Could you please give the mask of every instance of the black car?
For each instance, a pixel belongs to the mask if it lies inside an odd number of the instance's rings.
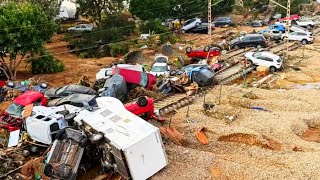
[[[250,23],[250,26],[255,27],[261,27],[264,25],[260,22],[262,21],[254,21]]]
[[[208,23],[203,23],[197,27],[193,28],[190,30],[188,31],[191,33],[207,34],[208,34]],[[214,28],[215,27],[212,27],[212,31]]]
[[[72,94],[84,94],[95,95],[96,93],[96,91],[95,91],[89,87],[82,86],[78,85],[68,85],[58,88],[52,88],[46,91],[44,95],[48,98],[53,99],[63,97],[65,97]]]
[[[234,24],[232,18],[230,17],[220,17],[216,18],[213,22],[213,23],[215,26],[216,27],[225,27],[232,26]]]
[[[267,42],[264,36],[260,34],[248,34],[246,35],[241,37],[233,40],[230,42],[230,46],[232,49],[236,49],[250,47],[256,47],[258,48],[267,47]]]

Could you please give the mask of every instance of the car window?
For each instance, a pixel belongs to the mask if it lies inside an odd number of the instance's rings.
[[[53,132],[54,132],[59,130],[59,126],[58,123],[54,123],[50,125],[50,131]]]
[[[143,72],[141,72],[140,86],[145,87],[147,87],[148,83],[148,77],[147,73]]]
[[[291,35],[298,35],[298,32],[292,32]]]
[[[304,33],[298,33],[299,36],[306,36],[306,34]]]
[[[23,106],[19,105],[15,103],[13,103],[7,108],[6,112],[11,115],[16,116],[21,116],[23,110]]]
[[[195,21],[197,19],[189,19],[191,20],[187,20],[185,23],[185,25],[187,25]]]
[[[249,41],[251,39],[248,37],[243,37],[242,41]]]
[[[112,74],[112,70],[106,70],[105,73],[106,76],[111,76]]]
[[[153,66],[151,70],[153,72],[165,72],[167,68],[166,67],[168,66]]]
[[[77,26],[76,27],[76,28],[80,28],[82,26],[79,25]]]
[[[81,28],[86,28],[86,26],[84,25],[82,25]]]
[[[261,55],[261,53],[255,53],[254,52],[253,57],[260,57]]]
[[[273,62],[273,59],[272,59],[268,57],[262,57],[262,59],[266,61]]]

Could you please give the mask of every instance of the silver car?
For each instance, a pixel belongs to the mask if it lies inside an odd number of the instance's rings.
[[[68,28],[67,31],[70,32],[77,32],[92,31],[93,29],[93,25],[89,24],[79,24],[79,25],[72,27]]]

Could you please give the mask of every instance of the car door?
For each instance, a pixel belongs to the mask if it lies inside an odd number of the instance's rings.
[[[246,46],[250,47],[254,47],[258,45],[258,42],[257,37],[250,37],[249,40],[250,38],[248,45]]]
[[[245,36],[239,44],[240,47],[248,47],[250,44],[250,37],[246,36]]]
[[[263,65],[267,67],[269,67],[274,66],[273,61],[274,60],[268,57],[263,57]]]
[[[293,40],[294,41],[299,40],[298,33],[299,32],[293,32],[289,34],[289,40]]]

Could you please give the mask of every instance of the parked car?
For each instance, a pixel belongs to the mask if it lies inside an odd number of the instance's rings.
[[[295,20],[299,20],[300,18],[301,17],[297,14],[292,14],[294,15],[291,15],[289,19],[286,17],[280,19],[280,23],[281,22],[288,20],[292,20],[290,21]]]
[[[32,139],[38,142],[50,145],[54,141],[59,130],[63,129],[71,125],[70,118],[73,118],[72,114],[80,111],[83,109],[70,105],[62,105],[64,106],[54,107],[37,106],[33,107],[31,116],[30,116],[25,119],[25,127],[26,131],[30,137]]]
[[[201,22],[202,22],[200,18],[193,18],[188,20],[183,24],[183,28],[182,26],[181,31],[183,33],[187,32],[187,31],[192,29],[192,28],[200,26]]]
[[[260,34],[248,34],[246,35],[235,39],[230,42],[230,46],[232,49],[236,49],[250,47],[254,47],[258,48],[267,47],[268,45],[266,40],[264,36]]]
[[[123,76],[119,75],[120,74],[115,74],[110,78],[105,81],[103,88],[99,90],[100,96],[114,97],[118,99],[123,102],[127,101],[128,99],[128,92],[126,82]]]
[[[265,31],[264,30],[263,34],[266,39],[271,39],[269,40],[280,42],[278,41],[282,40],[282,34],[284,34],[280,31],[273,29],[275,30],[270,30],[272,29]]]
[[[257,66],[264,66],[269,67],[270,71],[272,73],[283,68],[282,64],[283,62],[281,57],[270,52],[262,51],[264,52],[249,52],[245,54],[245,56],[248,60],[249,64]]]
[[[312,33],[302,32],[291,32],[288,37],[289,41],[299,41],[304,45],[308,44],[309,43],[313,43],[314,39],[313,35]],[[282,38],[283,40],[286,36],[284,33],[282,36]]]
[[[137,99],[137,101],[129,103],[128,103],[124,105],[127,110],[140,117],[147,120],[153,117],[154,115],[154,102],[153,98],[149,98],[149,97],[142,96]]]
[[[19,96],[15,99],[14,100],[5,111],[3,115],[0,118],[0,128],[4,128],[10,130],[8,131],[13,131],[19,129],[22,125],[23,121],[22,120],[22,113],[24,109],[25,106],[32,104],[34,104],[34,106],[38,106],[40,105],[45,106],[47,105],[47,101],[43,94],[39,92],[35,91],[27,91]]]
[[[135,86],[140,86],[150,90],[152,89],[154,84],[156,83],[157,79],[155,76],[149,73],[143,72],[127,69],[116,67],[113,70],[112,75],[117,74],[122,75],[128,85],[128,83]]]
[[[267,31],[273,30],[277,30],[282,32],[283,34],[285,31],[285,26],[281,24],[273,24],[275,25],[271,25],[267,28],[263,30],[259,31],[259,34],[262,34]]]
[[[68,28],[67,31],[70,32],[77,32],[92,31],[93,29],[93,25],[89,24],[79,24],[79,25],[72,27]]]
[[[95,91],[89,87],[82,86],[72,84],[74,85],[67,85],[62,87],[56,88],[52,88],[45,92],[45,96],[48,98],[53,99],[63,97],[65,97],[72,94],[84,94],[95,95],[96,93],[96,91]]]
[[[309,19],[301,19],[299,20],[290,22],[293,24],[297,24],[296,25],[310,29],[310,28],[314,28],[316,24],[315,22]]]
[[[190,78],[192,82],[196,82],[199,86],[205,86],[209,85],[213,83],[214,73],[209,70],[208,68],[204,67],[195,67],[197,68],[193,68],[190,73]]]
[[[196,59],[207,59],[208,57],[211,58],[215,56],[219,56],[221,54],[221,50],[217,48],[214,47],[210,48],[209,46],[205,46],[207,47],[204,47],[204,49],[200,49],[194,50],[190,47],[187,47],[186,49],[186,53],[189,58]]]
[[[170,66],[166,63],[157,63],[153,64],[153,65],[150,72],[148,72],[157,77],[160,76],[168,76],[170,73]]]
[[[201,23],[199,26],[195,27],[188,31],[191,33],[206,34],[208,34],[208,23]],[[215,28],[214,24],[213,23],[211,29],[214,30]]]
[[[228,27],[233,25],[233,21],[231,17],[220,17],[216,18],[213,22],[213,23],[215,26],[216,27]]]
[[[90,106],[96,106],[96,100],[95,102],[96,95],[80,94],[72,94],[70,95],[65,97],[53,99],[54,100],[49,101],[48,106],[51,107],[58,106],[66,104],[69,104],[78,107],[84,107],[86,103],[87,104]]]

